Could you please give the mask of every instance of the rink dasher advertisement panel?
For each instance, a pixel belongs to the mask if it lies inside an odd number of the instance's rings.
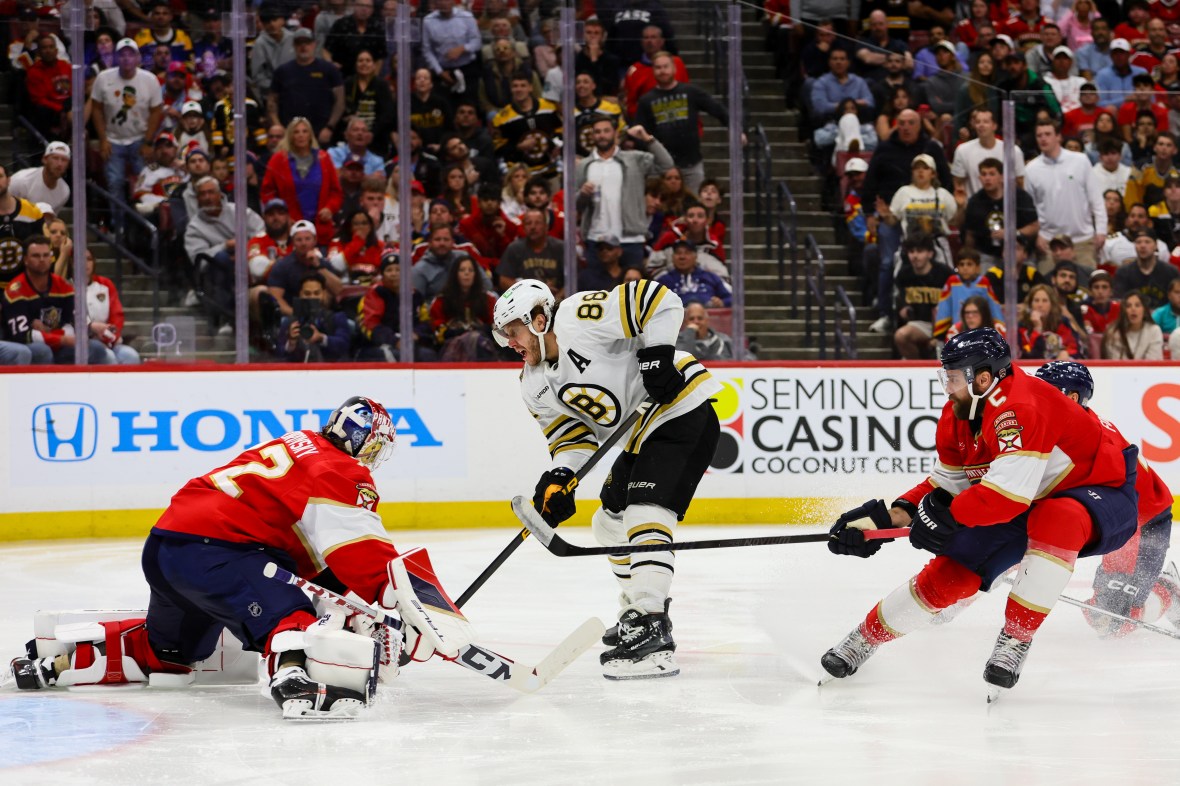
[[[6,505],[0,517],[0,539],[58,536],[123,535],[145,531],[187,479],[215,468],[249,446],[295,428],[317,428],[330,411],[350,395],[370,394],[388,406],[399,431],[398,450],[376,477],[389,527],[512,526],[506,502],[513,494],[531,494],[536,477],[548,464],[543,439],[520,399],[516,369],[473,368],[163,371],[0,375],[0,401],[8,415],[8,438],[0,442],[0,476]],[[715,401],[723,435],[711,470],[702,481],[688,521],[748,523],[815,523],[827,521],[845,504],[876,496],[891,499],[923,478],[931,467],[936,422],[945,400],[931,368],[910,366],[780,367],[761,365],[713,369],[724,388]],[[1174,489],[1180,488],[1180,376],[1175,365],[1095,366],[1095,408],[1119,426]],[[582,484],[577,521],[587,522],[611,459],[607,459]]]

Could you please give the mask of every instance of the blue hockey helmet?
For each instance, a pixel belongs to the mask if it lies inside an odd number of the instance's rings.
[[[1089,402],[1093,395],[1094,383],[1092,376],[1088,369],[1084,364],[1074,361],[1054,361],[1045,364],[1036,371],[1036,376],[1066,393],[1078,393],[1078,403],[1084,407],[1088,407]]]
[[[373,399],[353,396],[331,414],[321,433],[335,446],[370,469],[375,469],[392,454],[396,436],[396,431],[391,418],[383,406]]]
[[[1012,373],[1012,356],[1007,341],[993,327],[982,327],[964,331],[948,340],[941,354],[942,368],[938,375],[948,396],[966,387],[973,400],[969,416],[974,419],[980,401],[990,395],[999,382]],[[982,394],[975,394],[973,384],[976,377],[982,371],[990,372],[993,382]]]

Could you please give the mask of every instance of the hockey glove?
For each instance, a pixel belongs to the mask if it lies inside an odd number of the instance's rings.
[[[567,467],[558,467],[543,474],[537,484],[533,500],[534,507],[551,527],[555,527],[575,514],[575,492],[578,482],[575,473]]]
[[[949,508],[954,496],[944,489],[936,489],[923,497],[919,504],[911,526],[910,541],[915,548],[925,550],[937,555],[945,553],[949,541],[954,533],[964,526],[956,521]]]
[[[874,529],[894,528],[889,512],[882,500],[873,499],[841,515],[830,530],[829,535],[828,548],[833,554],[854,556],[867,558],[875,554],[881,547],[884,541],[880,540],[866,541],[862,530],[868,527],[853,526],[852,522],[867,518],[871,521]]]
[[[637,350],[637,356],[644,386],[648,394],[659,404],[670,404],[685,386],[685,376],[675,367],[674,349],[673,345],[657,345]]]

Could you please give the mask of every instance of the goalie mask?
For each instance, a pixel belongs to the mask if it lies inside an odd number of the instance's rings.
[[[947,342],[941,356],[942,367],[939,371],[939,379],[948,397],[966,388],[973,401],[968,419],[974,419],[978,413],[980,402],[990,396],[1000,382],[1012,372],[1011,351],[1005,339],[993,327],[981,327],[959,333]],[[974,390],[975,377],[984,370],[992,374],[992,382],[986,390],[978,394]]]
[[[1093,395],[1094,387],[1094,381],[1086,366],[1075,361],[1056,361],[1045,364],[1036,371],[1037,377],[1048,382],[1065,393],[1078,393],[1078,403],[1084,408],[1088,408],[1088,404]]]
[[[397,433],[388,413],[380,403],[365,397],[352,397],[333,412],[321,432],[332,444],[362,464],[374,470],[392,454]]]
[[[504,331],[505,327],[519,319],[539,339],[541,360],[546,361],[544,335],[551,327],[555,300],[548,286],[543,282],[532,279],[521,279],[509,287],[497,301],[494,308],[493,327],[493,336],[501,347],[509,347],[509,338]],[[533,326],[533,312],[538,306],[542,308],[545,318],[545,326],[543,331],[539,332]]]

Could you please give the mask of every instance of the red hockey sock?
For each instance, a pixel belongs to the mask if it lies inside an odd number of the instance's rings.
[[[1068,582],[1080,551],[1095,533],[1088,511],[1077,501],[1070,498],[1050,498],[1033,505],[1028,518],[1028,547],[1022,560],[1006,606],[1004,633],[1022,641],[1030,641],[1045,619]]]

